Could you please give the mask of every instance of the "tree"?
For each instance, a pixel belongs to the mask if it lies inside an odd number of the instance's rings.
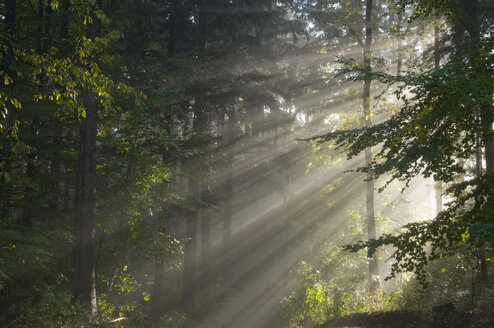
[[[371,172],[367,172],[366,200],[367,222],[367,234],[369,239],[375,239],[376,235],[374,201],[374,178]],[[367,0],[366,4],[365,25],[365,40],[363,53],[364,69],[370,72],[372,71],[371,64],[371,53],[373,26],[372,27],[373,4],[373,0]],[[371,103],[370,93],[371,79],[368,78],[364,80],[363,93],[363,111],[365,126],[369,128],[372,127],[372,114],[370,110],[370,101]],[[374,277],[378,276],[378,264],[376,254],[373,254],[373,256],[369,261],[369,273],[370,277],[369,288],[373,293],[378,287]],[[365,161],[366,167],[372,163],[372,151],[370,147],[365,149]]]
[[[421,282],[426,283],[424,267],[429,261],[445,255],[454,253],[458,245],[466,242],[475,245],[482,245],[490,240],[491,232],[493,200],[492,195],[492,180],[490,152],[492,133],[486,126],[492,121],[491,99],[492,93],[492,70],[490,65],[493,56],[487,55],[492,47],[491,37],[480,33],[482,26],[488,26],[487,22],[477,21],[475,10],[481,2],[469,3],[460,1],[460,12],[454,5],[444,4],[437,6],[432,2],[417,3],[417,12],[431,14],[434,8],[444,11],[455,30],[456,48],[451,60],[438,70],[433,70],[396,77],[383,73],[371,73],[370,77],[389,85],[398,82],[403,83],[395,94],[404,102],[399,112],[386,121],[372,127],[332,133],[316,138],[321,141],[335,140],[352,157],[368,147],[378,146],[382,147],[371,164],[359,170],[378,176],[389,175],[389,182],[395,179],[401,180],[408,184],[412,178],[419,175],[432,176],[438,181],[454,182],[449,191],[454,201],[432,221],[412,223],[405,226],[403,232],[397,235],[385,235],[374,241],[361,242],[347,248],[353,250],[367,248],[370,256],[380,245],[391,245],[397,248],[393,256],[397,261],[393,266],[392,276],[404,270],[414,271]],[[485,147],[486,171],[481,177],[458,181],[467,171],[464,164],[476,156],[476,131],[482,130],[481,146]],[[369,71],[358,70],[358,79],[369,79]],[[479,109],[482,113],[480,122],[475,116]],[[424,247],[429,244],[432,248],[429,253]],[[469,38],[464,38],[466,30]]]
[[[75,207],[76,215],[76,234],[77,238],[76,255],[76,268],[74,293],[74,297],[84,303],[90,304],[92,314],[95,315],[97,311],[97,305],[95,279],[94,244],[95,232],[94,221],[96,174],[96,141],[98,121],[98,106],[93,95],[85,93],[84,97],[85,117],[81,123],[81,132],[77,180]],[[96,38],[100,36],[101,30],[101,21],[96,12],[102,10],[102,1],[100,0],[90,6],[89,17],[90,21],[87,28],[86,36],[90,42],[96,42]]]

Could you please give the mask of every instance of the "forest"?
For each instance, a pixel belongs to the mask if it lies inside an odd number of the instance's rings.
[[[2,0],[0,8],[0,327],[231,328],[396,327],[494,327],[494,1],[486,0]]]

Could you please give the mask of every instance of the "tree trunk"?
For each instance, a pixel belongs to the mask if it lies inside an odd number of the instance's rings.
[[[435,18],[434,35],[434,70],[437,71],[440,69],[440,60],[439,37],[439,25],[438,16],[436,12],[434,14]],[[443,190],[443,186],[441,181],[435,181],[435,187],[434,185],[435,195],[436,215],[442,211],[443,202],[442,197]]]
[[[151,301],[151,316],[158,319],[165,311],[165,296],[166,298],[165,284],[166,264],[164,260],[159,258],[155,258],[154,283]],[[179,23],[181,20],[180,12],[181,4],[180,0],[171,1],[170,6],[168,27],[169,29],[169,33],[167,49],[167,54],[169,58],[173,58],[175,55],[178,32],[180,28]],[[173,117],[169,112],[165,112],[164,116],[166,123],[166,132],[170,137],[173,132]],[[163,165],[170,165],[174,172],[175,165],[170,157],[170,152],[174,150],[166,148],[163,153]],[[159,233],[159,218],[156,218],[156,228]]]
[[[480,122],[481,129],[477,132],[476,169],[476,173],[479,178],[482,174],[482,157],[481,140],[484,140],[484,150],[486,166],[486,174],[490,176],[494,173],[494,123],[492,117],[493,105],[484,105],[477,113],[477,118]],[[460,22],[460,29],[465,29],[469,33],[471,44],[467,45],[473,49],[473,55],[476,57],[481,50],[481,36],[480,27],[477,10],[478,6],[478,1],[470,0],[460,0],[459,4],[462,11],[462,18]],[[478,255],[478,259],[480,268],[480,280],[487,283],[488,273],[484,248],[480,247]],[[490,69],[483,64],[476,69]]]
[[[51,203],[51,208],[56,210],[59,209],[63,199],[63,188],[68,188],[65,181],[62,186],[63,176],[65,172],[62,163],[62,148],[58,147],[54,154],[51,166],[52,168],[54,178],[52,187],[53,189]],[[68,12],[70,4],[68,0],[63,0],[61,10],[60,36],[61,40],[66,40],[69,38],[68,19]],[[57,145],[61,145],[63,139],[64,129],[64,125],[56,118],[54,118],[53,125],[53,144]],[[54,228],[51,221],[48,219],[47,227]],[[62,53],[67,54],[66,46],[63,45]]]
[[[186,219],[186,237],[188,241],[184,247],[183,286],[181,301],[182,310],[193,318],[197,311],[197,301],[198,297],[197,288],[197,239],[198,221],[199,213],[195,209]],[[202,173],[200,161],[195,158],[189,160],[189,167],[192,173],[189,179],[189,189],[191,194],[195,199],[200,200],[202,195],[202,187],[200,177]],[[201,102],[197,101],[196,105],[198,109],[194,116],[193,128],[196,133],[195,138],[199,138],[200,133],[205,129],[207,122],[206,113],[199,107]]]
[[[74,297],[82,302],[91,306],[92,314],[96,313],[95,271],[93,253],[95,232],[94,227],[95,188],[96,178],[96,142],[97,120],[98,111],[95,103],[90,95],[85,95],[85,102],[86,116],[83,120],[81,126],[77,181],[75,206],[76,214],[76,234],[77,238],[76,255],[76,268]]]
[[[69,36],[69,19],[68,15],[69,15],[70,0],[62,0],[62,4],[61,13],[62,13],[60,26],[61,30],[60,32],[61,38],[63,42],[66,42]]]
[[[210,283],[210,271],[211,251],[210,232],[211,219],[208,213],[200,209],[197,215],[197,220],[200,220],[201,228],[201,254],[199,278],[199,292],[197,297],[200,301],[200,309],[210,308],[210,304],[211,296],[208,290]],[[205,154],[201,154],[198,160],[197,169],[197,191],[193,192],[196,198],[202,202],[204,201],[204,196],[208,189],[208,185],[204,178],[208,170],[207,160]],[[200,112],[197,115],[197,128],[194,127],[198,134],[204,133],[207,129],[208,116],[206,112],[205,113],[206,101],[201,95],[198,104]],[[199,142],[202,148],[204,146],[202,141]],[[201,153],[204,151],[200,149],[199,152]]]
[[[201,222],[201,259],[199,295],[201,310],[205,310],[210,309],[211,292],[209,292],[210,280],[211,242],[210,243],[211,226],[211,219],[206,211],[199,211],[198,217]],[[208,27],[209,13],[212,2],[208,0],[201,0],[199,3],[200,7],[199,20],[200,37],[198,45],[198,59],[202,62],[207,61],[208,45]],[[194,127],[198,135],[203,134],[207,131],[208,125],[208,116],[206,111],[208,105],[207,96],[204,90],[200,90],[197,99],[196,108],[199,112],[197,114],[197,129],[194,122]],[[198,168],[197,172],[199,180],[197,198],[204,202],[204,197],[208,190],[208,184],[204,177],[208,171],[207,157],[203,153],[204,149],[199,149],[200,157],[198,163]],[[205,147],[204,142],[200,140],[200,148]]]
[[[399,76],[401,75],[403,57],[402,50],[402,43],[401,26],[403,18],[403,13],[400,11],[398,15],[397,28],[398,46],[397,53],[398,51],[397,58],[397,65],[396,69],[397,69],[396,75]]]
[[[151,317],[157,319],[159,318],[162,313],[164,313],[165,295],[163,292],[165,283],[165,270],[166,270],[164,261],[160,259],[155,259],[154,278],[154,282],[152,295],[151,300],[151,310],[152,312]]]
[[[6,49],[2,46],[2,60],[0,66],[0,71],[8,72],[13,55],[13,50],[11,46],[11,42],[14,36],[15,29],[16,7],[16,0],[5,0],[5,10],[4,27],[5,35],[6,41],[5,39]]]
[[[183,275],[183,282],[181,302],[182,311],[186,313],[190,316],[193,316],[196,310],[196,272],[197,250],[197,219],[195,215],[189,215],[186,219],[186,227],[185,236],[188,240],[184,246]],[[195,181],[189,181],[189,188],[193,189],[197,189]]]
[[[223,272],[225,284],[227,287],[230,283],[230,251],[232,215],[233,173],[233,141],[235,137],[234,133],[235,133],[236,124],[235,109],[233,108],[228,114],[227,127],[225,133],[225,142],[226,150],[225,169],[226,173],[225,175],[224,194],[225,198],[223,212],[222,246],[224,251],[223,257],[224,265]]]
[[[160,257],[156,257],[154,261],[154,281],[150,305],[151,313],[150,317],[154,320],[158,319],[164,313],[165,297],[164,289],[165,287],[165,270],[166,272],[165,261]],[[160,226],[160,206],[155,206],[152,210],[151,223],[154,227],[157,233],[162,233]],[[158,203],[158,200],[154,200],[155,203]]]
[[[478,0],[460,0],[458,4],[461,11],[461,18],[458,22],[456,27],[458,31],[462,31],[466,30],[468,32],[470,39],[470,44],[466,45],[470,47],[474,56],[479,53],[481,46],[480,42],[481,38],[480,26],[477,12],[478,6]],[[480,115],[482,126],[481,134],[484,141],[486,167],[486,171],[489,175],[494,173],[494,131],[493,122],[490,114],[492,111],[492,107],[490,106],[486,108],[482,108]],[[454,41],[460,43],[459,39],[455,39]],[[484,70],[484,67],[479,68]]]
[[[175,55],[177,36],[179,24],[178,21],[178,4],[179,0],[175,0],[170,2],[170,7],[169,24],[169,33],[167,49],[169,58],[170,57],[174,57]]]
[[[367,229],[367,235],[368,239],[376,239],[375,214],[374,204],[375,192],[375,183],[372,172],[368,172],[366,178],[366,207]],[[365,45],[363,55],[364,59],[364,68],[370,72],[371,68],[371,58],[372,34],[373,30],[372,23],[372,14],[373,0],[367,0],[366,3],[365,26]],[[372,127],[372,114],[370,110],[370,93],[371,79],[367,77],[364,82],[363,91],[363,108],[365,124],[366,127]],[[377,256],[375,253],[370,260],[369,258],[369,289],[371,292],[375,292],[379,286],[375,279],[378,275],[378,267]],[[371,165],[372,161],[372,150],[369,148],[365,150],[365,163],[367,167]]]
[[[76,255],[76,270],[75,275],[74,298],[89,306],[93,315],[97,312],[97,304],[95,282],[94,243],[94,237],[95,233],[94,224],[96,169],[96,147],[97,125],[98,108],[94,96],[86,92],[83,97],[86,116],[81,123],[77,181],[75,208],[77,246],[75,251]],[[98,0],[90,9],[90,14],[92,21],[88,26],[86,34],[87,38],[93,40],[100,34],[100,22],[95,12],[101,7],[101,0]]]

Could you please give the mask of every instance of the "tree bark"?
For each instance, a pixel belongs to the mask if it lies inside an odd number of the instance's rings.
[[[481,46],[480,42],[481,38],[480,25],[478,17],[478,0],[460,0],[458,4],[461,11],[461,18],[456,25],[457,35],[466,30],[468,32],[470,39],[470,43],[465,45],[471,49],[471,53],[475,56],[479,53]],[[494,130],[492,118],[490,114],[492,111],[492,105],[487,108],[482,108],[480,112],[480,116],[482,127],[481,135],[484,142],[484,146],[486,166],[486,171],[489,175],[494,173]],[[458,38],[453,41],[458,42],[457,46],[466,46],[461,44],[461,39]],[[480,69],[484,69],[482,66]]]
[[[5,20],[4,18],[5,23],[4,27],[5,35],[6,51],[2,46],[2,54],[3,52],[2,60],[0,66],[0,70],[8,73],[10,65],[13,55],[13,50],[11,44],[11,42],[14,37],[16,21],[16,0],[6,0],[5,3]]]
[[[159,318],[159,316],[165,312],[166,294],[165,287],[166,265],[165,261],[160,258],[155,258],[154,283],[151,301],[151,316],[154,318]],[[169,58],[173,58],[175,55],[178,32],[180,28],[179,23],[182,19],[180,14],[181,0],[176,0],[170,2],[169,20],[168,24],[169,34],[167,48],[167,54]],[[166,132],[170,137],[173,132],[173,117],[169,112],[165,112],[164,116],[166,123]],[[175,166],[169,154],[174,150],[166,148],[163,152],[163,165],[170,165],[173,169]],[[159,228],[159,218],[157,217],[155,221],[157,232],[161,232]]]
[[[397,69],[396,75],[399,76],[401,75],[403,57],[402,50],[402,43],[401,26],[403,18],[403,13],[400,11],[398,15],[397,30],[398,42],[398,46],[397,53],[398,51],[397,58],[397,64],[396,71]]]
[[[185,235],[188,240],[184,246],[183,276],[183,282],[181,302],[182,311],[186,313],[190,316],[193,316],[196,310],[196,272],[197,250],[197,219],[195,215],[189,215],[186,219],[186,228]],[[189,187],[195,189],[195,182],[189,181]]]
[[[233,162],[232,143],[233,143],[236,124],[235,109],[233,108],[228,114],[227,127],[225,133],[225,142],[226,150],[225,169],[226,173],[225,178],[224,191],[225,199],[223,211],[223,220],[222,241],[224,264],[223,272],[225,284],[227,287],[230,283],[230,258],[232,214],[233,178]]]
[[[62,184],[64,173],[64,169],[62,163],[62,148],[58,148],[54,154],[51,166],[52,168],[54,179],[52,187],[53,189],[52,193],[51,206],[52,209],[59,209],[64,196],[62,195],[64,191],[63,188],[67,188],[65,181],[62,188]],[[64,41],[69,38],[68,20],[69,0],[63,0],[61,8],[60,39]],[[53,125],[53,144],[60,145],[63,139],[64,127],[62,123],[56,118],[54,118]],[[62,52],[65,56],[68,53],[65,45],[63,45]],[[50,228],[54,228],[51,221],[48,218],[48,224],[46,225]]]
[[[63,42],[66,42],[69,36],[69,14],[70,0],[62,0],[62,4],[61,11],[62,15],[61,16],[61,23],[60,27],[61,29],[60,34]]]
[[[368,239],[376,239],[375,210],[374,206],[375,200],[375,183],[372,172],[368,171],[366,178],[366,208],[367,230],[367,235]],[[372,22],[372,15],[373,0],[367,0],[366,3],[365,26],[365,45],[363,53],[364,68],[370,73],[371,67],[371,57],[372,35],[373,31]],[[370,128],[372,125],[372,114],[370,108],[370,93],[371,79],[367,77],[364,81],[363,92],[363,107],[365,126]],[[379,286],[375,279],[378,274],[378,268],[377,255],[373,254],[372,258],[369,259],[369,289],[371,292],[375,292]],[[372,164],[372,150],[368,147],[365,151],[365,163],[368,168]]]
[[[81,120],[80,141],[75,208],[77,246],[75,251],[76,255],[76,270],[75,275],[74,298],[89,306],[93,315],[97,313],[97,304],[95,284],[94,241],[95,231],[94,224],[96,172],[96,144],[98,111],[97,104],[93,95],[86,92],[83,98],[86,117]],[[94,5],[91,5],[90,14],[92,21],[88,26],[86,33],[87,38],[93,40],[100,34],[101,24],[95,12],[101,8],[101,0],[97,0]]]
[[[198,245],[197,241],[198,223],[199,213],[195,209],[186,219],[186,237],[189,241],[184,245],[183,286],[181,301],[182,310],[192,317],[196,315],[198,303],[197,280],[197,249]],[[203,173],[199,158],[189,159],[189,167],[193,173],[189,179],[189,189],[191,194],[195,199],[200,200],[203,192],[203,187],[199,176]],[[207,124],[207,118],[206,114],[200,106],[200,101],[195,105],[198,107],[194,117],[193,128],[196,133],[195,138],[199,138],[200,133],[204,130]]]
[[[158,319],[164,313],[165,299],[165,295],[164,291],[165,287],[165,280],[166,264],[162,257],[156,257],[154,260],[154,281],[150,304],[151,308],[151,316],[150,316],[153,320]],[[162,232],[160,228],[160,210],[159,206],[155,206],[152,210],[151,223],[155,228],[157,233]],[[154,200],[154,202],[158,203],[158,200]]]
[[[199,213],[195,209],[193,213],[186,218],[186,238],[189,239],[184,248],[184,257],[183,288],[181,302],[182,310],[193,318],[197,312],[198,306],[197,302],[199,297],[197,286],[198,279],[197,260],[197,233]],[[201,182],[201,176],[204,172],[203,159],[197,158],[189,159],[189,167],[193,173],[189,179],[189,189],[191,194],[195,199],[200,200],[203,193],[203,186]],[[206,102],[203,90],[199,90],[195,100],[195,107],[193,123],[193,129],[196,134],[192,137],[200,140],[200,136],[207,126],[207,114],[205,111]],[[199,1],[199,30],[200,36],[197,44],[198,48],[198,61],[206,61],[207,41],[206,31],[207,25],[206,0]],[[197,142],[195,147],[199,147],[201,143]],[[208,250],[203,250],[203,255],[208,252]],[[202,222],[204,227],[208,222]],[[203,233],[207,233],[206,232],[203,226]]]
[[[439,33],[439,27],[438,16],[436,12],[434,14],[435,18],[434,35],[434,70],[437,71],[440,69],[440,62]],[[442,192],[443,194],[443,186],[441,181],[435,181],[434,189],[435,193],[435,200],[436,216],[442,211],[443,207]]]
[[[95,314],[97,309],[96,304],[95,277],[94,256],[93,252],[95,231],[94,226],[95,189],[96,177],[96,142],[97,120],[98,111],[95,103],[90,95],[85,95],[85,102],[86,116],[82,121],[80,135],[80,144],[75,205],[76,215],[76,234],[77,238],[76,255],[76,264],[75,285],[74,298],[91,306],[91,313]]]

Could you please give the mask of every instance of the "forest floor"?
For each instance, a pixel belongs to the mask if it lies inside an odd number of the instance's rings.
[[[338,327],[355,328],[444,328],[494,328],[494,310],[479,312],[469,312],[457,311],[446,306],[433,311],[432,318],[426,318],[419,314],[403,311],[364,313],[358,313],[343,317],[332,319],[320,326],[320,328],[334,328]]]

